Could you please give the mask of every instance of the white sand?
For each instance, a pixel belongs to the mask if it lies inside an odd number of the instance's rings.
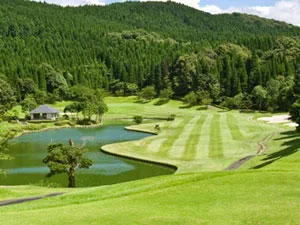
[[[295,127],[299,125],[296,123],[292,123],[290,119],[289,121],[290,116],[288,115],[279,115],[278,116],[266,117],[262,117],[257,119],[261,121],[266,121],[268,123],[272,123],[270,124],[277,123],[286,123],[286,125],[290,127]]]

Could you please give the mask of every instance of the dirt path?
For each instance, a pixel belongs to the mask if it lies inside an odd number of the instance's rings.
[[[0,201],[0,207],[5,206],[11,205],[13,204],[17,204],[21,203],[26,202],[37,200],[45,198],[52,197],[64,194],[65,193],[54,193],[50,194],[41,196],[37,196],[25,198],[14,199],[8,200]]]
[[[264,154],[267,150],[267,143],[272,139],[275,134],[275,132],[265,138],[261,141],[258,144],[258,149],[256,154],[259,155],[260,155]]]
[[[257,143],[258,145],[258,147],[256,155],[260,155],[264,154],[267,150],[267,143],[272,139],[275,134],[275,132],[270,135],[266,137],[261,141]],[[226,170],[235,170],[239,168],[245,163],[254,157],[256,156],[254,155],[250,155],[248,156],[243,158],[235,162],[225,169]]]
[[[255,155],[251,155],[246,157],[245,157],[235,162],[225,169],[226,171],[235,170],[242,166],[242,165],[254,157],[255,157]]]

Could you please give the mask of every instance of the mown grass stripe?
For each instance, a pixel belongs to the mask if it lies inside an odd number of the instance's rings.
[[[204,160],[208,159],[209,151],[210,134],[209,130],[210,130],[211,121],[213,117],[213,113],[212,115],[211,113],[207,115],[205,120],[200,131],[200,134],[198,138],[198,141],[196,155],[195,159],[198,160]]]
[[[220,130],[222,139],[223,153],[224,157],[228,157],[229,158],[233,156],[239,147],[238,145],[238,141],[233,139],[233,138],[232,134],[230,130],[230,126],[228,123],[228,117],[231,113],[232,112],[227,112],[225,113],[221,113],[220,122]]]
[[[198,149],[198,144],[200,133],[201,135],[202,128],[207,117],[207,114],[202,114],[201,116],[196,123],[196,125],[193,129],[190,136],[189,137],[186,144],[186,149],[184,153],[183,158],[187,160],[193,160],[196,158]]]
[[[159,149],[159,152],[160,156],[167,156],[168,154],[169,149],[173,146],[173,144],[180,136],[185,127],[184,125],[188,123],[191,119],[191,117],[189,117],[184,119],[179,122],[175,120],[170,126],[171,129],[169,129],[167,134],[164,135],[164,138],[166,138],[166,141],[164,141]],[[175,126],[176,124],[176,128]]]
[[[220,117],[221,117],[220,114],[214,114],[214,115],[211,122],[210,129],[210,134],[209,151],[209,157],[212,158],[219,158],[223,157],[223,153],[222,138],[221,134]]]
[[[233,140],[243,140],[244,138],[244,136],[241,132],[238,125],[238,119],[234,116],[232,114],[228,113],[227,116],[227,122],[230,132],[232,136]]]
[[[169,152],[169,157],[174,158],[182,158],[184,153],[186,149],[186,144],[195,126],[196,128],[197,126],[197,122],[200,118],[200,116],[196,116],[186,124],[185,125],[183,130],[179,137],[179,138],[176,139],[172,146],[172,147]]]
[[[153,139],[153,141],[151,141],[147,148],[149,150],[154,153],[158,153],[160,148],[161,148],[162,144],[168,139],[164,138],[161,138],[159,139]]]

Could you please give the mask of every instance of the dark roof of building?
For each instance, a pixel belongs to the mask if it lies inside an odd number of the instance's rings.
[[[30,110],[30,114],[51,113],[60,113],[60,111],[51,107],[47,105],[41,105],[41,106],[31,111]]]

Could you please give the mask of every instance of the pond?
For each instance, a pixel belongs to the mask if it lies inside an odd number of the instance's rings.
[[[47,146],[52,143],[63,143],[68,144],[69,137],[73,139],[75,145],[80,146],[84,145],[89,151],[86,155],[89,159],[93,160],[93,166],[88,169],[76,170],[76,187],[82,187],[106,185],[140,179],[148,177],[175,173],[173,169],[160,165],[131,160],[122,158],[106,154],[100,151],[100,147],[104,145],[118,142],[142,139],[152,135],[144,133],[125,130],[123,125],[108,126],[93,128],[70,128],[34,133],[26,134],[9,141],[9,153],[14,159],[10,161],[1,161],[1,168],[7,170],[6,176],[0,176],[0,185],[25,185],[29,184],[58,186],[62,187],[66,187],[68,182],[67,175],[65,174],[56,175],[50,178],[44,176],[50,171],[41,160],[47,155]]]

